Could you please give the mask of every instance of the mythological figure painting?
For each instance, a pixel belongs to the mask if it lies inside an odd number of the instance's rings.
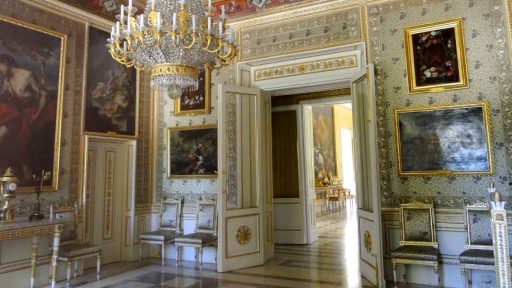
[[[89,134],[100,134],[117,137],[136,137],[137,129],[137,71],[133,68],[128,68],[120,64],[113,59],[105,46],[106,40],[109,36],[108,33],[92,27],[89,30],[89,41],[87,63],[87,76],[85,96],[85,112],[84,131]]]
[[[313,117],[313,128],[314,150],[315,172],[317,178],[322,171],[332,173],[333,176],[337,175],[336,166],[335,144],[334,133],[334,121],[333,107],[329,105],[317,105],[312,107]]]
[[[193,126],[170,128],[168,129],[169,153],[168,157],[169,163],[169,178],[212,178],[217,177],[217,164],[218,160],[217,143],[217,127],[214,125],[207,125],[203,126]]]
[[[40,175],[42,170],[50,171],[50,177],[43,187],[43,191],[52,191],[58,188],[59,153],[60,149],[61,108],[66,39],[65,35],[37,26],[5,17],[0,16],[0,171],[4,172],[7,167],[12,167],[20,181],[20,192],[33,192],[36,185],[33,175]]]
[[[468,104],[422,108],[411,108],[395,110],[395,121],[399,176],[428,175],[471,174],[493,174],[489,115],[487,103],[477,103],[475,104]]]
[[[405,27],[405,43],[406,47],[409,90],[410,93],[439,92],[449,89],[468,88],[468,78],[466,64],[463,32],[462,23],[462,19],[455,19],[411,27]]]

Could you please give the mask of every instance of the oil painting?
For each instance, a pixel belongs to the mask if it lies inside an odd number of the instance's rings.
[[[85,134],[132,138],[136,137],[137,129],[137,71],[133,68],[128,68],[115,61],[111,56],[105,46],[106,40],[109,36],[108,33],[92,27],[89,28],[89,38],[87,64],[87,77],[85,93],[84,130]]]
[[[217,127],[214,125],[205,125],[203,126],[192,126],[168,128],[168,145],[169,149],[168,162],[168,178],[213,178],[217,177],[217,164],[218,160],[217,139]]]
[[[395,122],[399,176],[427,175],[476,174],[493,174],[493,168],[491,148],[490,123],[487,103],[482,103],[432,107],[399,109],[395,110]]]
[[[313,117],[313,129],[314,151],[315,175],[319,176],[319,174],[323,172],[332,173],[333,177],[337,175],[336,166],[335,141],[334,136],[334,118],[333,107],[329,105],[316,105],[312,107]]]
[[[199,84],[197,90],[183,91],[180,96],[175,100],[174,107],[175,115],[190,115],[209,114],[211,109],[210,105],[211,93],[211,68],[205,68],[200,70],[199,75]]]
[[[405,27],[405,42],[407,58],[407,64],[409,87],[409,93],[439,92],[451,89],[469,88],[466,64],[463,32],[462,19],[454,19],[424,25],[409,27]]]
[[[43,191],[54,191],[58,188],[61,118],[66,39],[65,35],[48,29],[2,16],[0,16],[0,169],[2,174],[8,167],[12,167],[20,182],[18,192],[33,192],[38,184],[34,176],[40,175],[43,170],[49,172],[49,178],[44,184]]]

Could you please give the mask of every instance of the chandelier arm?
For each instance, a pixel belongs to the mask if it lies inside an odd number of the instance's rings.
[[[228,44],[228,47],[229,49],[227,53],[223,54],[220,53],[220,49],[219,52],[218,50],[217,57],[221,58],[226,59],[230,58],[231,59],[235,56],[233,55],[232,55],[235,50],[235,48],[232,44]]]
[[[195,32],[191,34],[190,37],[183,39],[183,47],[187,49],[189,49],[193,47],[196,42],[197,36],[197,32],[196,34]],[[190,43],[188,44],[186,43],[186,39],[190,39],[191,37]]]

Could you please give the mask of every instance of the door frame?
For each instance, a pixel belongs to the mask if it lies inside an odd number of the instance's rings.
[[[85,224],[79,226],[80,229],[79,234],[82,241],[93,243],[94,239],[93,227],[94,223],[86,219],[87,215],[93,215],[94,207],[93,199],[94,195],[90,195],[89,201],[87,198],[88,180],[89,167],[88,154],[90,141],[103,141],[127,146],[127,169],[126,173],[127,177],[127,194],[123,196],[124,201],[121,216],[122,221],[121,234],[121,246],[120,261],[131,261],[137,259],[137,249],[134,248],[135,236],[135,232],[133,228],[135,224],[135,201],[136,197],[135,193],[136,163],[137,139],[116,138],[92,135],[82,135],[81,140],[83,165],[83,170],[81,174],[82,181],[80,183],[81,195],[80,199],[77,199],[79,210],[79,218],[80,222]],[[87,201],[91,202],[89,206]]]

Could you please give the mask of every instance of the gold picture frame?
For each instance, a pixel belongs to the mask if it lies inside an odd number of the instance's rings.
[[[212,67],[204,67],[199,73],[199,86],[196,91],[184,92],[179,97],[174,100],[174,112],[175,116],[191,115],[195,115],[210,114],[211,110],[211,77]],[[204,102],[203,100],[204,108],[201,103],[198,105],[191,105],[188,109],[182,105],[186,97],[200,96],[201,92],[204,92]],[[204,78],[204,82],[200,80]],[[203,89],[200,88],[203,87]]]
[[[435,92],[442,92],[446,90],[469,88],[469,84],[464,41],[463,22],[462,18],[457,18],[414,26],[405,27],[404,32],[407,70],[409,94]]]
[[[394,114],[394,126],[397,155],[398,176],[467,175],[494,175],[494,166],[491,123],[488,102],[482,102],[463,104],[411,107],[395,109]]]
[[[20,63],[21,69],[28,70],[36,74],[42,73],[43,75],[38,75],[35,77],[44,79],[44,74],[47,71],[50,75],[52,67],[59,71],[54,71],[56,75],[53,80],[56,81],[55,86],[55,99],[51,100],[49,95],[46,99],[46,106],[41,113],[48,112],[49,103],[56,105],[51,109],[55,109],[55,124],[48,123],[47,129],[53,125],[55,130],[53,136],[53,147],[50,149],[53,151],[52,164],[47,166],[51,166],[51,184],[42,186],[42,192],[53,192],[58,190],[59,182],[60,159],[61,145],[63,97],[64,93],[64,82],[66,62],[67,35],[53,30],[20,20],[1,15],[0,16],[0,24],[5,23],[16,26],[39,33],[44,36],[49,36],[57,38],[60,42],[56,46],[53,52],[45,51],[49,55],[57,50],[59,54],[54,57],[58,64],[53,64],[49,63],[41,64],[40,70],[30,70],[34,67],[24,67],[27,63],[27,59],[17,59],[23,51],[20,51],[28,47],[27,41],[24,45],[16,45],[17,52],[12,55],[14,61]],[[24,173],[20,171],[16,171],[16,173],[21,182],[19,184],[18,193],[31,193],[36,191],[37,182],[31,185],[24,185],[23,181],[27,181],[22,179]],[[45,80],[47,81],[42,80],[42,85],[45,85],[44,89],[48,92],[48,85],[51,85],[51,81]],[[42,171],[32,169],[32,175],[39,175]],[[43,126],[45,121],[40,119],[37,123],[38,126]],[[48,171],[46,165],[39,163],[37,166],[45,166],[39,168]],[[0,49],[0,54],[9,53],[1,50],[10,50],[6,48]],[[38,43],[44,43],[45,40],[37,39]],[[16,39],[10,38],[11,43],[15,43]],[[27,58],[36,57],[33,53]],[[47,117],[48,113],[44,115],[40,115],[39,119],[43,116]],[[27,113],[31,108],[25,107]],[[40,140],[41,136],[40,135],[35,138]],[[46,45],[51,45],[47,41]],[[32,156],[28,155],[28,156],[31,160]],[[38,155],[39,157],[43,156],[44,159],[44,155]],[[21,114],[27,114],[22,111]],[[44,126],[40,128],[45,130]],[[38,133],[33,131],[30,133]],[[6,145],[5,141],[2,145]],[[27,147],[28,150],[28,143],[26,143]],[[4,108],[2,111],[6,111]],[[19,132],[21,129],[17,129]]]
[[[135,75],[135,81],[133,89],[135,90],[134,103],[134,112],[133,133],[120,131],[118,132],[108,128],[107,131],[98,131],[97,127],[103,125],[96,125],[96,127],[86,127],[91,123],[89,122],[99,117],[88,114],[89,107],[88,102],[92,97],[88,94],[92,89],[89,76],[89,73],[92,68],[89,59],[91,44],[91,32],[97,33],[95,32],[104,33],[108,36],[108,32],[99,27],[91,25],[86,25],[86,44],[84,52],[84,67],[82,99],[82,120],[81,127],[82,135],[101,136],[106,137],[126,139],[137,139],[139,130],[139,118],[141,78],[140,71],[134,68],[129,68]],[[116,62],[106,50],[104,55],[94,55],[95,58],[102,57],[112,61],[116,66],[118,65],[124,69],[123,65]],[[113,71],[107,67],[99,67],[102,69],[95,69],[101,71],[106,70]],[[104,96],[112,97],[111,93],[105,93]],[[97,85],[103,83],[97,82]],[[130,121],[126,119],[127,123]],[[101,37],[102,40],[105,37]],[[101,45],[102,48],[105,45]]]
[[[218,140],[217,125],[211,125],[188,126],[176,127],[171,127],[167,129],[168,150],[167,154],[168,160],[168,178],[179,179],[217,178],[218,164]]]

